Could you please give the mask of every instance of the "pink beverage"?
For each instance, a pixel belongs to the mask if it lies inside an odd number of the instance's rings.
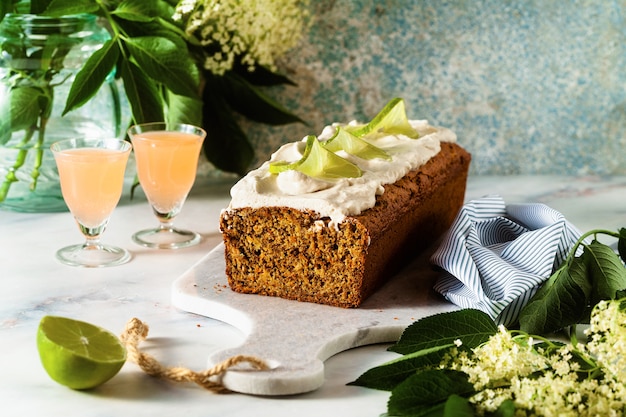
[[[132,139],[136,159],[137,171],[141,186],[154,209],[158,212],[164,214],[179,211],[195,181],[199,155],[204,137],[195,134],[175,131],[149,131],[135,134]]]
[[[73,215],[79,223],[88,228],[95,228],[101,225],[107,220],[118,203],[122,193],[125,169],[130,149],[126,151],[100,148],[71,148],[54,153],[59,173],[61,189],[65,201]]]

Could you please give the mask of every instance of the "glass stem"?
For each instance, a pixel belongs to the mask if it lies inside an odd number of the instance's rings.
[[[173,227],[173,222],[171,218],[169,221],[160,221],[159,228],[162,230],[171,230]]]
[[[173,226],[174,219],[180,210],[180,208],[171,211],[166,213],[162,213],[157,210],[153,208],[153,213],[157,218],[159,222],[159,229],[164,230],[172,230]]]
[[[100,236],[99,235],[94,237],[88,236],[86,236],[86,239],[84,244],[83,245],[83,249],[88,250],[93,250],[101,248],[100,240]]]
[[[108,219],[100,225],[96,227],[90,227],[82,225],[81,223],[77,221],[79,227],[86,239],[85,244],[82,246],[86,249],[95,249],[101,247],[100,241],[100,237],[104,231],[108,223]]]

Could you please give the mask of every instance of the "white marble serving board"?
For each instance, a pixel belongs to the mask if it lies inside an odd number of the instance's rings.
[[[235,355],[243,354],[257,357],[267,362],[272,369],[266,371],[246,370],[227,371],[222,381],[227,388],[236,392],[259,395],[288,395],[313,391],[324,383],[324,361],[335,354],[348,349],[369,344],[395,342],[408,325],[420,318],[441,312],[455,310],[455,306],[445,301],[431,289],[437,274],[429,265],[427,251],[364,302],[359,308],[347,309],[264,296],[237,293],[229,289],[225,275],[224,248],[222,243],[173,283],[172,301],[175,306],[183,310],[225,322],[239,329],[247,337],[242,345],[215,353],[209,357],[209,367]]]

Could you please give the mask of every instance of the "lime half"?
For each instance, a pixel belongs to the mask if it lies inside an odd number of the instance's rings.
[[[345,177],[350,178],[360,177],[363,173],[358,166],[328,150],[323,147],[314,135],[307,136],[306,147],[300,160],[293,162],[279,161],[270,163],[269,172],[275,174],[289,170],[295,170],[315,178],[324,178],[328,179]]]
[[[79,390],[93,388],[107,381],[117,374],[126,360],[126,350],[117,336],[104,329],[86,322],[55,316],[46,316],[41,319],[37,334],[37,345],[42,365],[51,378],[57,382],[70,388]]]
[[[412,127],[407,118],[404,99],[398,98],[394,98],[388,102],[382,110],[367,124],[356,128],[350,131],[356,136],[361,137],[373,133],[382,132],[391,135],[401,134],[409,137],[415,139],[419,138],[419,133]]]

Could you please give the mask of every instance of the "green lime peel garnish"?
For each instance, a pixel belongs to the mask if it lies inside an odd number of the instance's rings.
[[[295,170],[315,178],[329,179],[344,178],[353,178],[360,177],[362,173],[361,169],[356,165],[325,148],[313,134],[306,137],[306,146],[302,157],[300,160],[290,163],[283,161],[271,162],[269,168],[269,172],[275,174],[289,170]]]
[[[307,137],[305,150],[301,159],[295,162],[279,161],[271,162],[269,166],[269,172],[275,174],[289,170],[296,170],[312,177],[329,179],[338,178],[353,178],[362,176],[362,170],[356,165],[334,153],[341,150],[363,159],[370,159],[379,158],[391,161],[391,156],[385,151],[362,139],[363,137],[380,133],[391,135],[403,135],[415,139],[419,138],[419,133],[411,126],[406,115],[404,100],[400,98],[393,98],[367,125],[338,127],[333,137],[322,143],[313,135]]]
[[[390,101],[385,106],[368,124],[357,127],[354,129],[350,129],[351,133],[358,137],[362,137],[374,133],[380,132],[392,135],[401,134],[414,139],[419,138],[419,134],[410,124],[406,115],[405,104],[403,99],[399,98],[395,98]]]
[[[335,152],[343,150],[349,154],[368,160],[376,158],[387,160],[391,160],[391,156],[387,152],[382,149],[377,147],[354,135],[347,130],[341,127],[338,127],[334,136],[327,141],[323,143],[323,146],[330,151]]]

